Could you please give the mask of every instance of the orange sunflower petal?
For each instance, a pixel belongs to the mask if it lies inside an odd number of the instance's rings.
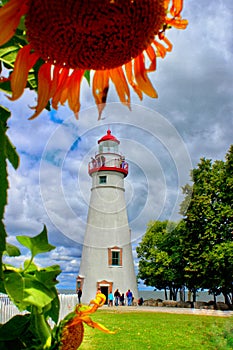
[[[59,101],[61,105],[64,105],[65,103],[68,99],[69,89],[71,76],[70,73],[70,71],[64,82],[63,88],[60,95],[60,101]]]
[[[157,57],[159,57],[164,58],[166,55],[167,51],[165,47],[159,42],[156,40],[154,40],[153,43],[155,44],[157,51]]]
[[[151,97],[154,98],[156,98],[157,97],[157,93],[150,81],[147,75],[144,61],[144,57],[143,54],[140,54],[134,61],[134,66],[135,78],[139,88],[146,94]]]
[[[80,87],[82,79],[84,72],[84,70],[81,70],[77,69],[76,71],[75,69],[70,78],[68,93],[68,102],[70,109],[74,112],[77,119],[78,119],[78,113],[80,109],[80,102],[79,98],[80,94]]]
[[[178,18],[166,18],[166,23],[169,25],[178,29],[186,29],[187,25],[188,25],[188,21],[186,19]]]
[[[171,9],[170,10],[171,15],[175,17],[180,15],[181,10],[182,12],[183,4],[183,0],[173,0]]]
[[[109,74],[108,70],[98,70],[94,73],[93,80],[93,85],[92,92],[98,109],[99,115],[98,119],[100,119],[101,115],[106,103],[109,86]]]
[[[152,46],[148,46],[148,49],[147,47],[146,52],[151,62],[150,66],[149,67],[146,71],[148,72],[155,71],[156,69],[156,54],[154,48]]]
[[[39,57],[34,53],[30,53],[31,48],[29,44],[21,48],[17,56],[14,67],[14,70],[10,78],[11,81],[12,97],[9,97],[10,100],[16,100],[22,95],[27,84],[28,73],[30,69],[34,66]]]
[[[168,11],[169,3],[170,5],[170,0],[164,0],[164,7],[166,11]]]
[[[172,51],[173,46],[171,42],[169,40],[169,38],[168,40],[165,36],[161,39],[167,44],[166,51],[168,52]]]
[[[93,321],[91,319],[89,316],[83,316],[82,315],[81,320],[84,322],[89,326],[93,328],[96,328],[102,331],[103,332],[110,334],[115,334],[115,332],[113,331],[111,331],[101,324]]]
[[[106,296],[102,293],[97,293],[96,296],[96,298],[90,301],[90,304],[97,305],[95,306],[100,307],[104,305],[106,300]]]
[[[58,66],[53,66],[52,69],[53,67],[52,77],[53,75],[52,79],[51,88],[51,96],[54,96],[55,93],[59,83],[59,79],[60,67]]]
[[[164,47],[163,46],[163,50],[165,47],[166,52],[171,52],[173,47],[172,43],[170,42],[168,38],[166,38],[165,33],[164,31],[163,31],[159,33],[158,36],[161,41],[165,41],[163,42],[168,46]],[[156,46],[156,42],[154,42],[155,44]]]
[[[84,310],[82,306],[81,308],[80,305],[77,305],[75,311],[77,315],[87,315],[93,313],[100,307],[104,305],[106,300],[106,296],[102,293],[97,293],[95,299],[91,300],[89,305],[93,305],[94,306],[85,307]]]
[[[115,86],[116,90],[121,102],[128,105],[130,104],[130,92],[124,73],[122,68],[120,67],[118,67],[114,69],[110,69],[109,72],[110,77]]]
[[[49,63],[44,63],[40,68],[38,74],[38,103],[36,107],[32,107],[37,111],[33,114],[33,116],[29,118],[31,120],[37,117],[42,111],[46,106],[48,102],[51,97],[51,89],[52,85],[51,80],[51,64]]]
[[[135,82],[135,78],[133,74],[133,67],[132,60],[125,65],[125,68],[127,79],[130,85],[131,85],[135,92],[142,101],[143,96],[141,91],[138,86]]]
[[[6,43],[14,34],[19,24],[21,16],[25,14],[26,14],[27,10],[26,0],[12,0],[7,3],[7,4],[0,8],[0,45],[2,45]]]
[[[68,87],[70,79],[70,77],[68,77],[66,81],[66,83],[62,92],[61,91],[60,104],[63,105],[64,105],[68,98]]]
[[[8,20],[4,19],[3,22],[0,18],[1,23],[0,28],[0,45],[2,45],[9,41],[14,35],[15,31],[18,26],[20,19],[20,17],[13,17]]]
[[[55,109],[59,108],[58,107],[58,103],[59,103],[61,99],[62,93],[64,89],[67,84],[67,80],[69,80],[69,76],[68,78],[69,73],[69,69],[65,68],[62,68],[59,72],[58,77],[57,86],[53,95],[52,100],[52,107]]]

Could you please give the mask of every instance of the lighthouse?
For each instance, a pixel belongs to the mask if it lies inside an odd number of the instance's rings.
[[[108,301],[108,294],[118,289],[120,293],[125,295],[129,288],[132,292],[134,297],[137,301],[138,295],[137,284],[133,260],[131,241],[131,235],[128,220],[125,196],[124,180],[128,173],[128,164],[123,156],[119,151],[120,142],[108,129],[106,134],[98,140],[98,150],[91,160],[88,165],[88,172],[92,180],[91,194],[81,260],[79,274],[77,280],[76,287],[82,289],[82,303],[88,303],[95,295],[97,290],[100,289],[102,293],[106,295],[106,304]]]

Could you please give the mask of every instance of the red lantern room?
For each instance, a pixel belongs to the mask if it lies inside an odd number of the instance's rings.
[[[125,178],[128,173],[128,164],[125,160],[125,157],[121,154],[120,154],[118,149],[120,142],[116,137],[111,134],[111,130],[108,129],[106,134],[102,138],[98,140],[99,148],[97,153],[93,159],[89,162],[89,166],[88,171],[91,176],[94,172],[101,171],[116,171],[124,174]]]

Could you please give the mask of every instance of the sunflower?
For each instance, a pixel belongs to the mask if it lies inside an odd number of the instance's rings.
[[[115,332],[109,330],[102,325],[96,322],[92,321],[89,315],[94,312],[105,303],[106,299],[105,295],[101,293],[97,293],[95,299],[90,302],[90,306],[77,305],[74,311],[66,316],[60,323],[58,327],[54,329],[53,343],[50,350],[56,349],[63,350],[75,350],[81,345],[83,338],[84,332],[84,328],[83,323],[85,323],[92,328],[96,328],[106,333],[110,334],[114,334]]]
[[[141,100],[143,93],[153,98],[157,97],[157,93],[148,77],[148,72],[156,71],[156,57],[164,58],[167,52],[172,50],[172,45],[165,35],[168,28],[186,29],[187,20],[181,18],[183,0],[31,0],[10,0],[0,10],[0,45],[7,43],[14,35],[18,27],[25,17],[25,31],[27,39],[27,44],[22,46],[17,55],[14,65],[14,69],[10,77],[12,95],[9,99],[16,100],[22,95],[27,84],[28,73],[40,61],[40,67],[38,71],[38,97],[35,112],[31,118],[37,117],[50,101],[53,108],[57,109],[59,104],[63,105],[67,100],[71,110],[78,116],[80,108],[80,88],[83,77],[90,71],[92,80],[92,90],[100,117],[106,102],[110,80],[114,84],[120,101],[130,107],[130,85]]]

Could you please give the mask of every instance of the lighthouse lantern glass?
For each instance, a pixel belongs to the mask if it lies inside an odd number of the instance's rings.
[[[104,141],[102,141],[99,145],[99,152],[102,153],[118,153],[118,143],[114,141],[108,140]]]

